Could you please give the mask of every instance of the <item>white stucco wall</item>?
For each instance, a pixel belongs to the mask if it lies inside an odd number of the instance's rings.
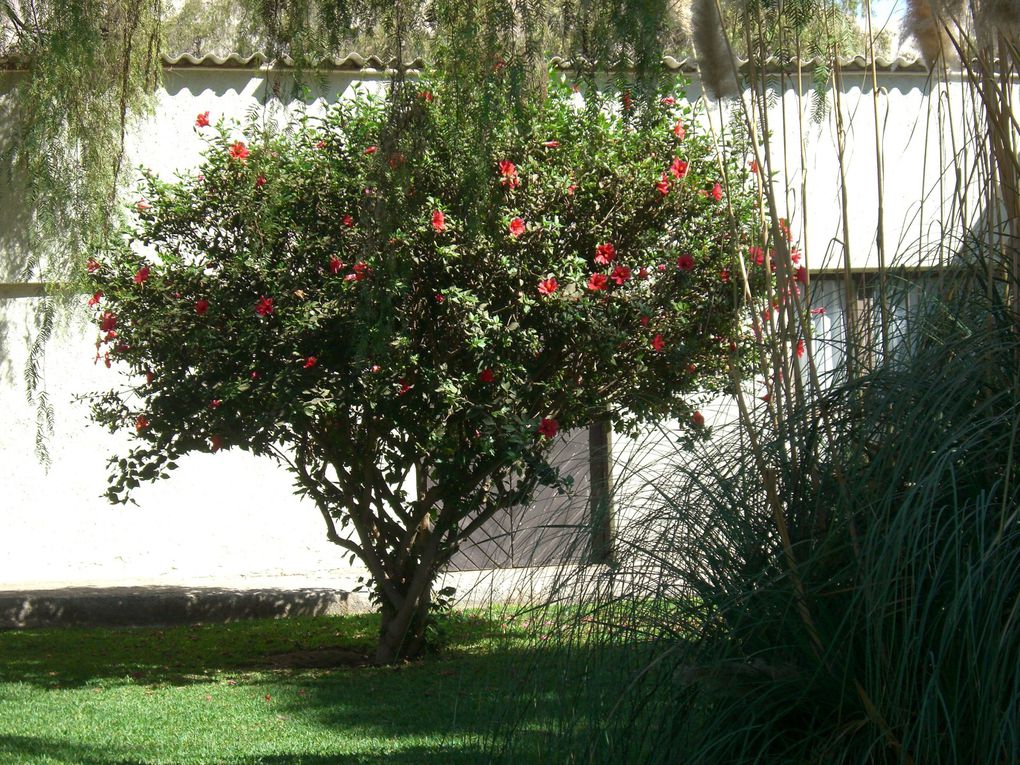
[[[0,513],[0,590],[72,584],[305,585],[351,587],[362,572],[347,565],[339,550],[325,540],[321,520],[315,507],[292,496],[288,475],[270,462],[235,451],[187,457],[171,480],[139,489],[136,506],[109,506],[103,498],[107,458],[118,451],[118,439],[87,422],[85,405],[72,401],[75,394],[116,385],[118,373],[93,364],[94,330],[74,321],[60,331],[48,350],[45,377],[57,429],[50,441],[53,463],[47,473],[33,455],[35,412],[26,402],[22,378],[39,300],[0,298]],[[939,141],[939,104],[947,97],[963,102],[959,84],[951,84],[942,100],[932,95],[922,74],[889,72],[881,77],[886,177],[886,242],[911,243],[937,219],[944,196],[939,171],[946,154]],[[195,166],[203,145],[192,126],[199,111],[243,119],[264,97],[265,79],[259,71],[189,68],[168,70],[155,115],[134,131],[129,142],[133,161],[168,176]],[[839,266],[841,230],[837,158],[832,112],[820,125],[804,120],[806,164],[799,163],[797,109],[806,113],[810,105],[789,88],[769,112],[774,149],[782,154],[780,132],[785,120],[790,187],[788,203],[795,231],[807,217],[806,244],[812,267]],[[877,265],[874,236],[877,211],[872,101],[862,73],[845,77],[844,111],[849,122],[849,174],[854,267]],[[18,259],[10,223],[18,202],[9,186],[0,184],[0,280],[16,282]],[[348,91],[356,79],[380,87],[381,76],[368,73],[329,74],[320,91],[328,98]],[[621,454],[638,454],[646,462],[668,449],[616,439]],[[643,480],[628,456],[617,470],[618,484]],[[482,577],[491,591],[505,592],[506,584]],[[0,99],[12,76],[0,74]]]

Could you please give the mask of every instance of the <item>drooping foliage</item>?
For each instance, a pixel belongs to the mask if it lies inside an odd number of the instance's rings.
[[[557,54],[590,71],[627,67],[644,87],[635,88],[636,99],[653,92],[662,54],[684,55],[690,51],[689,5],[658,0],[574,0],[468,3],[457,0],[192,0],[173,10],[160,0],[4,0],[0,5],[0,57],[20,72],[3,108],[13,129],[3,135],[0,154],[16,164],[15,177],[28,184],[37,212],[31,228],[33,243],[24,271],[62,282],[81,260],[85,242],[108,234],[115,213],[114,200],[123,169],[123,134],[133,118],[144,115],[160,76],[161,54],[213,50],[263,51],[272,60],[292,59],[300,78],[308,75],[323,58],[359,49],[402,63],[420,56],[459,85],[450,98],[469,102],[500,60],[522,75],[519,80],[500,79],[511,91],[515,108],[532,92],[542,90],[548,57]],[[846,51],[851,7],[812,0],[781,10],[766,3],[723,2],[722,6],[731,46],[739,54],[788,57],[807,52],[828,57]],[[482,123],[472,136],[480,145],[486,141],[485,110],[470,111]]]

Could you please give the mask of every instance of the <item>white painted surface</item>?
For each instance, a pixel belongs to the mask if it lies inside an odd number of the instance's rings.
[[[37,301],[0,299],[0,521],[0,590],[68,585],[151,584],[352,587],[361,570],[348,566],[338,549],[328,543],[316,507],[293,497],[287,473],[270,462],[235,451],[187,457],[171,480],[142,488],[135,495],[140,506],[110,506],[101,496],[106,486],[106,461],[123,443],[88,422],[84,405],[73,402],[74,395],[116,384],[118,373],[93,364],[94,331],[72,321],[50,345],[45,379],[56,416],[56,431],[50,443],[54,464],[47,474],[34,457],[35,411],[27,404],[22,379]],[[938,110],[922,75],[883,74],[880,107],[885,128],[887,242],[909,244],[927,232],[947,197],[939,172],[948,152],[939,145]],[[202,111],[241,118],[260,103],[267,83],[259,72],[183,69],[168,71],[155,116],[132,132],[132,160],[168,177],[195,167],[203,144],[192,125]],[[787,201],[796,232],[807,215],[806,244],[812,267],[836,267],[843,256],[833,112],[818,126],[804,119],[806,164],[800,165],[797,109],[807,110],[790,89],[769,113],[774,136],[785,126],[791,194]],[[871,94],[859,74],[847,79],[842,107],[848,119],[851,162],[847,166],[853,237],[851,252],[854,268],[877,265],[874,237],[877,207]],[[670,450],[665,445],[631,444],[617,438],[621,454],[640,456],[640,469],[626,456],[616,471],[622,496],[653,474]],[[460,575],[450,580],[463,590],[470,581],[478,584],[476,597],[526,596],[536,584],[515,571],[496,576]],[[0,185],[0,281],[14,281],[18,255],[10,224],[19,207],[10,189]],[[352,75],[330,75],[322,90],[327,96],[350,91]],[[962,102],[961,85],[948,85],[947,97]],[[775,138],[772,145],[782,158],[783,141]],[[973,149],[959,145],[967,162]],[[621,521],[636,520],[624,508]],[[806,178],[806,202],[799,188]]]

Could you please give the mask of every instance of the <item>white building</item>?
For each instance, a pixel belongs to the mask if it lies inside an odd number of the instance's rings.
[[[272,463],[238,451],[187,456],[172,479],[136,491],[137,506],[111,506],[104,500],[108,460],[123,444],[88,420],[86,405],[73,401],[76,394],[110,387],[117,374],[93,363],[94,331],[80,316],[58,330],[46,355],[45,383],[55,416],[48,473],[34,455],[36,412],[26,401],[23,374],[42,292],[39,285],[18,282],[21,259],[16,219],[21,202],[0,179],[0,456],[0,591],[76,585],[311,586],[350,588],[364,572],[347,565],[339,549],[327,541],[316,508],[293,497],[289,475]],[[839,89],[829,95],[830,108],[820,123],[812,120],[811,74],[774,73],[775,101],[767,110],[774,167],[786,168],[776,186],[815,277],[841,270],[846,257],[866,293],[869,274],[879,265],[878,228],[879,165],[876,160],[876,113],[883,163],[885,259],[925,257],[938,221],[973,218],[982,211],[966,209],[966,197],[946,170],[955,156],[963,169],[976,161],[982,149],[963,142],[968,96],[961,81],[935,84],[921,65],[901,60],[877,63],[874,90],[871,66],[859,59],[843,66]],[[154,115],[129,136],[130,159],[168,177],[197,165],[203,144],[191,126],[200,111],[242,119],[263,102],[271,79],[261,60],[217,57],[168,59]],[[387,77],[379,62],[351,55],[325,72],[319,85],[321,98],[347,93],[356,83],[382,88]],[[839,291],[823,284],[819,293],[828,307],[818,329],[823,333],[838,331]],[[7,92],[20,74],[0,69],[0,115]],[[846,181],[851,241],[844,241],[841,177]],[[837,114],[845,124],[845,149],[840,160]],[[666,59],[667,67],[688,72],[688,66]],[[688,97],[701,96],[695,74]],[[654,459],[655,450],[641,447],[643,460]],[[627,453],[627,444],[617,441],[618,452]],[[711,111],[716,127],[725,123]]]

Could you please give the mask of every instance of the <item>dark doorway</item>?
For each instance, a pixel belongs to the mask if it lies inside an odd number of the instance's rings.
[[[497,514],[469,538],[462,541],[450,564],[450,569],[457,571],[553,565],[569,561],[589,560],[603,562],[609,560],[612,533],[608,499],[610,490],[609,477],[610,427],[600,422],[590,428],[571,432],[560,437],[553,449],[552,463],[565,475],[573,477],[573,485],[566,495],[544,486],[529,505],[510,508]]]

